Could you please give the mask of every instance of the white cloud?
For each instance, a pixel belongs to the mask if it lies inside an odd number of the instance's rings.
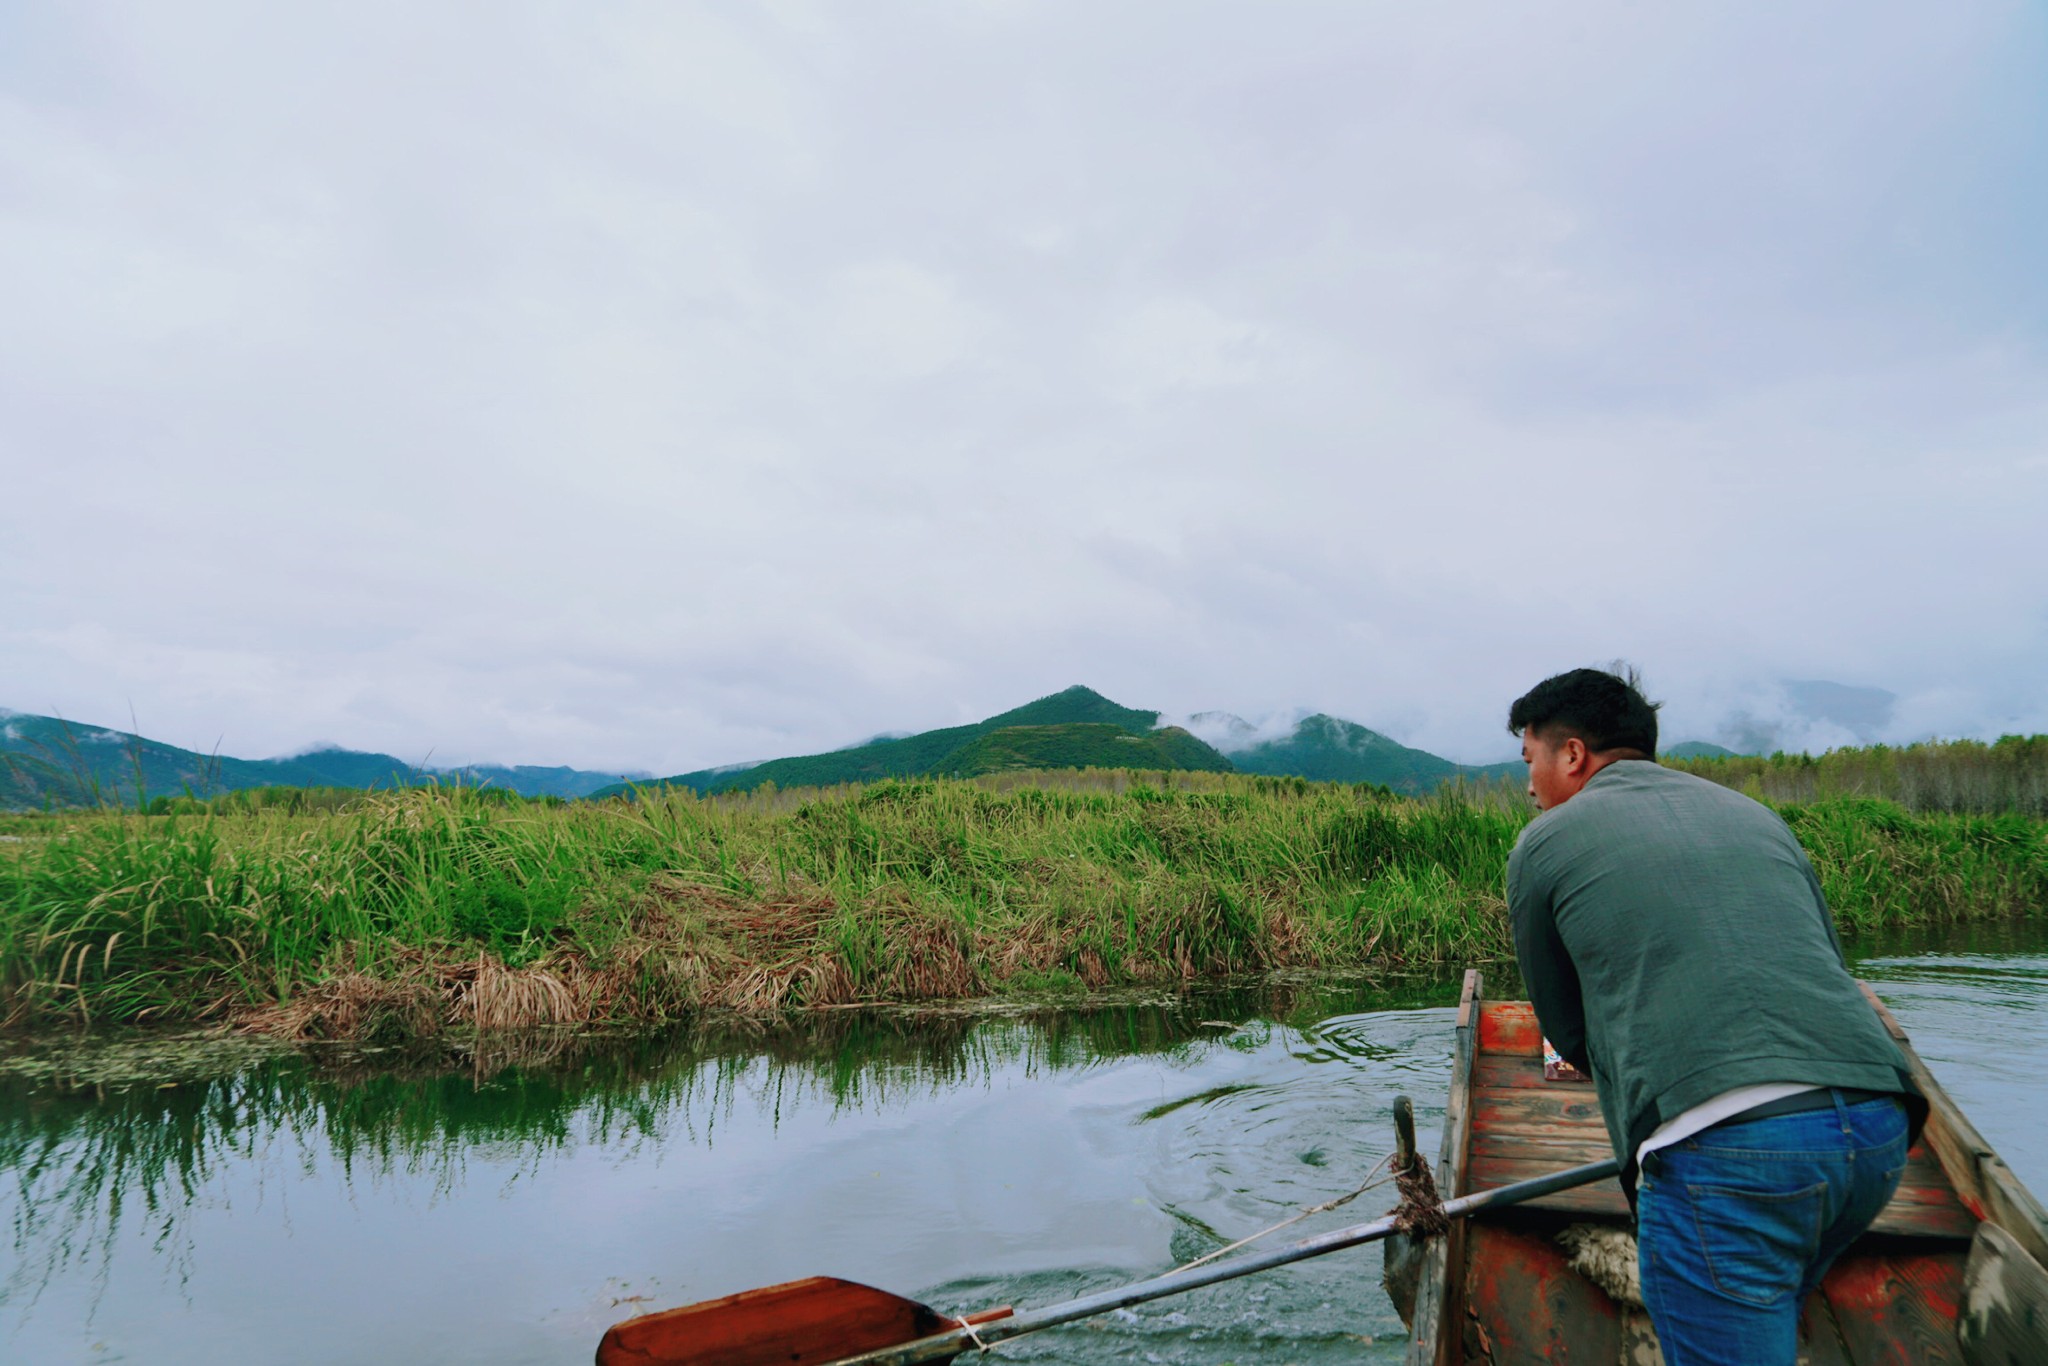
[[[853,266],[839,273],[832,282],[830,325],[843,365],[855,371],[869,370],[881,379],[915,379],[935,374],[963,360],[987,324],[948,281],[935,274],[904,261],[880,261]]]
[[[1168,390],[1214,388],[1247,384],[1255,378],[1261,339],[1257,328],[1228,319],[1199,300],[1183,298],[1154,299],[1111,317],[1098,343],[1102,364],[1117,393],[1130,400],[1143,401]]]
[[[1460,759],[1506,758],[1505,703],[1548,671],[1625,655],[1669,698],[1668,735],[1711,735],[1782,678],[1864,681],[1898,693],[1897,734],[2044,727],[2035,682],[2048,666],[2048,582],[2037,570],[2048,269],[2038,237],[2048,96],[2029,64],[2042,21],[2011,6],[1468,10],[1293,5],[1213,10],[1056,4],[982,7],[496,8],[486,20],[380,5],[25,7],[35,39],[0,54],[0,480],[0,667],[15,706],[113,718],[198,749],[277,754],[317,734],[402,755],[678,771],[982,716],[1081,680],[1131,705],[1265,717],[1326,710]]]
[[[1211,710],[1185,715],[1161,715],[1159,726],[1179,726],[1225,754],[1236,753],[1267,742],[1287,738],[1309,713],[1298,707],[1278,710],[1253,719],[1247,719],[1230,712]]]

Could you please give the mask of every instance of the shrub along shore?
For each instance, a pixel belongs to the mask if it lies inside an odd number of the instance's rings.
[[[1271,972],[1494,960],[1512,955],[1503,894],[1506,855],[1531,812],[1512,787],[1454,789],[1417,801],[1375,788],[1223,774],[1089,771],[1025,774],[700,799],[686,792],[644,793],[641,801],[564,804],[459,788],[266,800],[241,794],[165,816],[106,811],[0,818],[0,1023],[217,1021],[287,1037],[392,1040],[453,1029],[575,1024],[654,1024],[717,1008],[751,1012],[1214,980]],[[1829,797],[1779,807],[1815,860],[1841,929],[1848,933],[2037,914],[2048,904],[2048,823],[2032,815],[1915,811],[1876,797]]]

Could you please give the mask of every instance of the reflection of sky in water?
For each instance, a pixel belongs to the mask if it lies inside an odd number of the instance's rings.
[[[188,1197],[166,1180],[153,1218],[132,1189],[111,1238],[104,1221],[73,1234],[108,1238],[48,1276],[15,1274],[48,1262],[49,1246],[0,1245],[15,1280],[0,1310],[0,1358],[55,1361],[400,1360],[586,1362],[604,1325],[628,1314],[809,1274],[843,1275],[962,1310],[1008,1301],[1032,1306],[1152,1274],[1352,1188],[1389,1147],[1393,1095],[1414,1094],[1427,1126],[1440,1116],[1451,1039],[1448,1008],[1350,1011],[1328,1001],[1282,1025],[1212,1004],[1111,1020],[953,1024],[945,1041],[843,1039],[810,1055],[790,1045],[705,1058],[652,1056],[606,1076],[602,1059],[563,1062],[518,1084],[464,1076],[364,1083],[311,1080],[293,1063],[237,1080],[247,1094],[210,1112],[218,1133]],[[1019,1359],[1170,1362],[1398,1360],[1398,1323],[1378,1287],[1379,1254],[1367,1248],[1213,1288],[1004,1348]],[[2048,957],[2020,955],[1872,957],[1861,964],[1974,1120],[2037,1192],[2048,1188],[2040,1059],[2048,1054]],[[105,1147],[120,1106],[73,1097],[65,1144],[36,1189],[46,1193],[97,1134]],[[47,1132],[51,1098],[0,1090],[0,1132]],[[1287,1238],[1377,1215],[1392,1199],[1379,1191],[1277,1236]],[[0,1189],[0,1221],[22,1217],[19,1170]],[[128,1115],[197,1114],[144,1095]],[[121,1140],[170,1136],[163,1122]]]
[[[1990,1144],[2037,1197],[2048,1197],[2048,955],[1929,954],[1865,959],[1856,966],[1896,1016],[1932,1072]]]
[[[781,1063],[764,1054],[656,1064],[639,1085],[577,1094],[571,1081],[534,1088],[450,1078],[323,1083],[293,1061],[174,1093],[143,1087],[124,1102],[0,1090],[0,1134],[59,1142],[43,1175],[0,1186],[0,1220],[22,1216],[22,1183],[37,1192],[41,1237],[14,1245],[9,1298],[0,1305],[0,1358],[42,1360],[407,1359],[586,1362],[604,1325],[642,1308],[664,1306],[809,1274],[837,1274],[966,1309],[1003,1301],[1037,1304],[1151,1274],[1352,1187],[1387,1147],[1393,1090],[1441,1086],[1448,1011],[1384,1011],[1295,1026],[1268,1024],[1211,1003],[1076,1025],[982,1021],[922,1054],[899,1038]],[[1281,1342],[1289,1360],[1357,1360],[1359,1333],[1399,1331],[1377,1287],[1378,1255],[1354,1252],[1255,1286],[1223,1288],[1005,1350],[1009,1356],[1110,1359],[1142,1344],[1165,1360],[1222,1361]],[[153,1181],[163,1213],[145,1218],[140,1180],[123,1181],[122,1219],[110,1229],[101,1198],[66,1223],[49,1196],[138,1139],[174,1155]],[[1333,1226],[1379,1212],[1376,1195],[1300,1229]]]

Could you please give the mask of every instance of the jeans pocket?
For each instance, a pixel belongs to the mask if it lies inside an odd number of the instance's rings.
[[[1817,1253],[1828,1186],[1825,1181],[1794,1191],[1760,1191],[1693,1183],[1686,1185],[1703,1259],[1717,1289],[1729,1297],[1754,1305],[1773,1305],[1796,1292]]]

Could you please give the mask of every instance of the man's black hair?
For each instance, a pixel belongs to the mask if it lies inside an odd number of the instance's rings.
[[[1576,669],[1545,679],[1512,704],[1507,727],[1518,735],[1531,728],[1549,740],[1560,734],[1578,737],[1593,754],[1632,749],[1654,759],[1658,733],[1657,706],[1643,695],[1636,672],[1618,664],[1618,671],[1589,668]]]

